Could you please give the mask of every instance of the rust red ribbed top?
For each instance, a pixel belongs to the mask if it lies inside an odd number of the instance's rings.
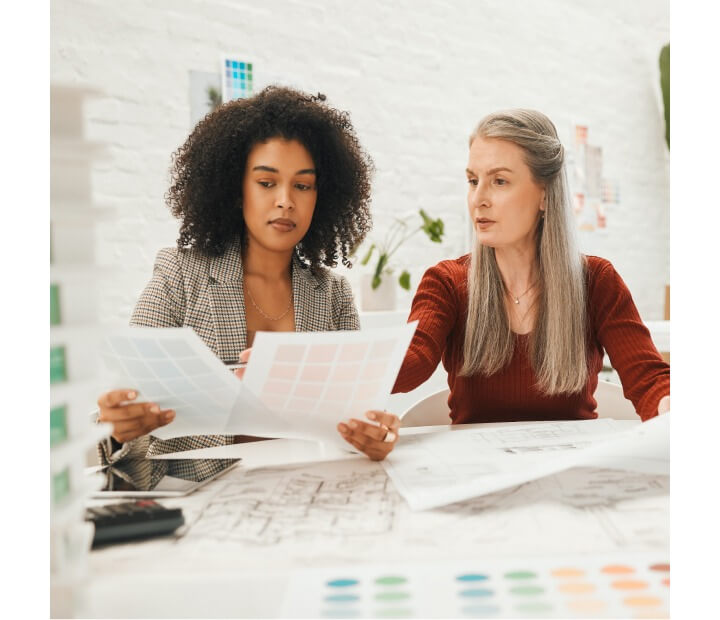
[[[418,320],[418,326],[392,392],[408,392],[428,380],[441,360],[448,373],[450,415],[453,423],[541,420],[584,419],[597,417],[594,395],[605,350],[621,380],[625,397],[631,400],[641,418],[645,420],[656,415],[659,400],[670,393],[670,369],[653,344],[649,331],[642,322],[627,286],[608,260],[592,256],[587,257],[588,311],[591,344],[589,355],[589,379],[583,391],[577,394],[549,396],[543,394],[535,387],[536,379],[526,351],[528,335],[516,335],[516,347],[510,364],[492,376],[462,377],[458,375],[461,366],[468,303],[467,294],[467,279],[470,257],[466,255],[457,259],[443,261],[426,271],[414,297],[408,321]]]

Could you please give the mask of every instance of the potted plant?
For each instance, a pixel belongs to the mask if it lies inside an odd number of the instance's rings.
[[[444,232],[444,225],[441,219],[432,219],[424,210],[420,208],[421,225],[413,227],[408,218],[395,218],[387,232],[382,242],[372,243],[359,264],[366,266],[376,253],[377,257],[373,271],[363,277],[362,286],[362,310],[392,310],[395,306],[395,287],[392,277],[393,271],[389,264],[390,259],[402,245],[422,230],[432,242],[441,243]],[[410,273],[404,269],[397,279],[398,284],[405,290],[411,290]]]

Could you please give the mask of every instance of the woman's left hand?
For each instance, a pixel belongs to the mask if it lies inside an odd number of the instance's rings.
[[[365,454],[373,461],[382,461],[393,449],[399,433],[400,420],[396,415],[378,411],[368,411],[365,416],[371,420],[379,422],[380,426],[355,419],[351,419],[346,423],[339,423],[337,429],[346,441]]]
[[[670,411],[670,397],[671,396],[667,395],[660,400],[658,406],[658,415],[661,415]]]

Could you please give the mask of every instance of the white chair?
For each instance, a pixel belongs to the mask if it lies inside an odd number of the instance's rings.
[[[609,418],[625,420],[640,420],[632,403],[624,397],[622,387],[617,384],[602,380],[599,380],[594,396],[597,403],[597,412],[599,418]]]
[[[438,425],[448,425],[452,422],[449,416],[450,411],[448,404],[448,399],[450,392],[449,388],[444,388],[423,398],[407,409],[401,417],[401,427],[408,427]]]

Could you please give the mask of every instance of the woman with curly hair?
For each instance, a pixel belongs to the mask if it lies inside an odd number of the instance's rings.
[[[370,177],[373,164],[359,143],[347,114],[327,106],[324,95],[310,96],[290,88],[268,87],[252,98],[231,101],[205,117],[174,156],[172,183],[166,199],[171,211],[181,222],[177,247],[163,249],[158,254],[152,277],[134,308],[131,326],[192,327],[214,353],[228,364],[247,358],[256,331],[319,331],[360,329],[348,281],[328,270],[340,261],[349,265],[348,256],[370,230]],[[162,410],[153,402],[137,402],[137,391],[125,389],[106,392],[98,400],[100,420],[114,423],[112,437],[99,445],[101,461],[110,472],[143,488],[151,487],[164,475],[201,480],[229,466],[227,460],[147,461],[147,456],[232,443],[239,438],[231,436],[183,437],[165,441],[154,439],[149,433],[175,419],[173,410]],[[390,449],[399,424],[395,415],[370,411],[366,415],[386,428],[356,420],[338,426],[341,435],[372,459],[383,459]]]

